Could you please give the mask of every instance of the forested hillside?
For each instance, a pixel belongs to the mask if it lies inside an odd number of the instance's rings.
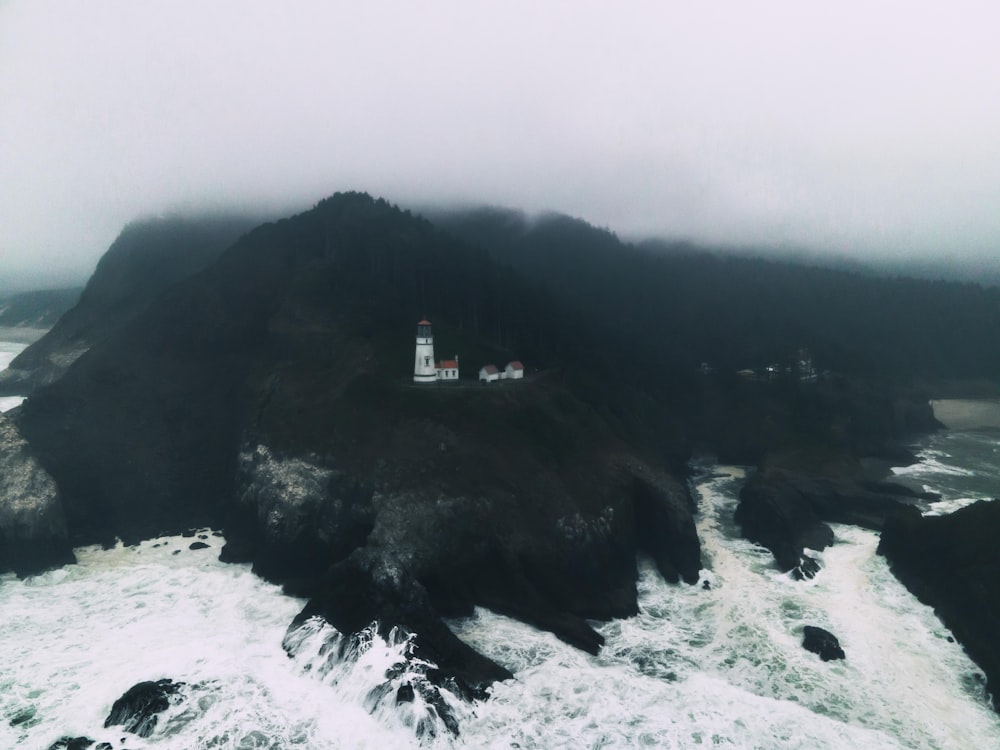
[[[555,295],[609,328],[630,357],[641,358],[666,372],[685,373],[705,362],[724,371],[791,362],[799,348],[809,349],[819,369],[897,384],[915,383],[941,385],[953,380],[1000,379],[1000,290],[967,283],[879,277],[855,272],[707,252],[684,244],[652,243],[640,249],[620,241],[614,234],[569,217],[552,215],[530,220],[518,212],[492,209],[436,214],[435,220],[549,287]]]

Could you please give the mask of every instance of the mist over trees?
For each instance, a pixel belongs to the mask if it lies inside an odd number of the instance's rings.
[[[598,325],[610,328],[618,343],[653,366],[678,375],[704,364],[728,372],[792,362],[800,348],[809,350],[818,368],[899,384],[1000,378],[1000,290],[971,283],[884,277],[782,261],[714,254],[685,244],[636,247],[622,242],[612,233],[564,216],[550,215],[532,221],[517,212],[489,208],[438,214],[435,220],[540,283]]]

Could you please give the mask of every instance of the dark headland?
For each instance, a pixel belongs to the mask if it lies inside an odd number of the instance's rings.
[[[32,515],[0,508],[0,568],[26,574],[67,561],[78,544],[136,540],[208,525],[225,530],[227,560],[253,563],[255,571],[310,599],[297,621],[318,614],[346,634],[377,621],[385,633],[397,626],[418,634],[417,648],[439,667],[430,677],[474,696],[510,673],[457,640],[442,620],[481,605],[521,619],[592,653],[603,639],[589,622],[636,612],[636,555],[649,555],[668,582],[696,584],[702,564],[686,467],[697,453],[760,467],[744,488],[738,519],[745,535],[773,550],[777,566],[807,576],[817,572],[805,551],[831,543],[830,521],[878,528],[927,498],[883,480],[876,468],[912,461],[905,444],[916,433],[938,428],[927,402],[946,384],[987,381],[1000,375],[1000,297],[996,291],[952,283],[873,278],[852,273],[710,254],[681,246],[631,247],[607,232],[559,216],[529,222],[515,213],[487,210],[424,219],[363,194],[337,194],[298,216],[256,226],[247,219],[134,224],[103,259],[76,306],[13,363],[0,388],[30,395],[22,406],[0,419],[0,492],[20,492],[42,512]],[[415,325],[424,316],[433,322],[439,356],[461,355],[462,383],[412,384]],[[479,386],[474,377],[481,364],[524,361],[525,380]]]

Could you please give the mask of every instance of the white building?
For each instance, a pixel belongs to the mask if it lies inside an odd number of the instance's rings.
[[[459,377],[459,372],[458,355],[455,355],[455,358],[451,360],[443,360],[438,363],[436,367],[436,379],[440,381],[457,381]]]
[[[524,377],[524,365],[519,361],[514,360],[508,363],[505,368],[503,377],[506,379],[520,379]]]
[[[494,382],[500,379],[501,375],[498,369],[495,365],[489,364],[479,369],[479,380],[482,382]]]
[[[414,372],[413,379],[415,383],[426,383],[435,382],[438,378],[434,357],[433,339],[430,322],[425,319],[418,322],[416,339]]]

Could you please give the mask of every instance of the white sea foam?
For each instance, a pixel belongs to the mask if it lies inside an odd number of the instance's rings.
[[[122,729],[102,729],[112,703],[138,681],[168,678],[185,683],[188,699],[166,712],[153,736],[145,741],[130,737],[127,745],[137,748],[330,748],[399,746],[399,735],[384,728],[359,704],[339,702],[325,686],[307,677],[280,647],[285,630],[303,603],[255,577],[247,567],[218,563],[219,538],[208,536],[209,549],[189,550],[191,538],[166,538],[131,548],[78,550],[79,563],[21,582],[7,575],[0,584],[0,620],[4,633],[0,648],[0,747],[42,748],[65,734],[117,742]]]
[[[18,342],[4,341],[0,341],[0,372],[7,368],[13,359],[27,347],[27,344]]]
[[[504,747],[509,732],[520,747],[622,747],[651,746],[956,748],[1000,746],[1000,724],[977,686],[975,668],[929,609],[916,602],[875,555],[876,535],[850,527],[837,527],[837,544],[820,555],[824,568],[812,582],[795,581],[774,569],[769,553],[726,533],[734,501],[725,479],[702,484],[703,516],[698,528],[711,569],[702,575],[712,588],[666,585],[649,564],[641,568],[640,615],[601,627],[607,642],[600,656],[590,657],[520,624],[485,611],[454,626],[463,638],[517,671],[516,681],[495,687],[492,700],[480,708],[469,729],[485,746]],[[819,625],[837,634],[848,656],[845,661],[825,663],[801,647],[803,625]],[[519,713],[535,720],[517,722]]]
[[[27,344],[12,342],[0,341],[0,371],[5,370],[13,359],[22,351],[26,348]],[[24,396],[2,396],[0,399],[0,413],[5,412],[21,404],[24,400]]]
[[[286,635],[287,626],[303,604],[253,576],[247,567],[217,562],[220,538],[205,534],[209,549],[189,550],[192,538],[167,538],[128,548],[78,550],[80,563],[21,582],[7,575],[0,584],[0,747],[42,749],[62,735],[83,735],[118,746],[121,730],[102,728],[112,702],[134,683],[166,677],[184,683],[183,700],[165,712],[150,739],[128,738],[127,747],[176,749],[453,747],[466,748],[650,747],[917,748],[1000,747],[1000,723],[986,701],[976,669],[930,611],[897,583],[875,551],[876,535],[850,527],[836,527],[837,544],[822,553],[823,571],[812,581],[796,582],[775,569],[770,553],[733,534],[734,478],[722,475],[700,484],[703,510],[699,525],[707,566],[699,586],[667,585],[648,562],[641,565],[639,616],[597,625],[608,640],[598,657],[585,654],[544,633],[486,610],[451,623],[458,635],[515,672],[515,678],[493,687],[490,701],[463,705],[446,691],[439,696],[458,719],[460,736],[452,737],[418,689],[411,703],[396,705],[396,689],[423,679],[404,633],[382,639],[372,629],[347,642],[327,624],[313,620]],[[818,624],[839,636],[847,661],[824,663],[800,646],[803,625]],[[284,638],[294,658],[281,649]]]
[[[20,405],[26,398],[22,396],[5,396],[0,398],[0,413],[8,411]]]

